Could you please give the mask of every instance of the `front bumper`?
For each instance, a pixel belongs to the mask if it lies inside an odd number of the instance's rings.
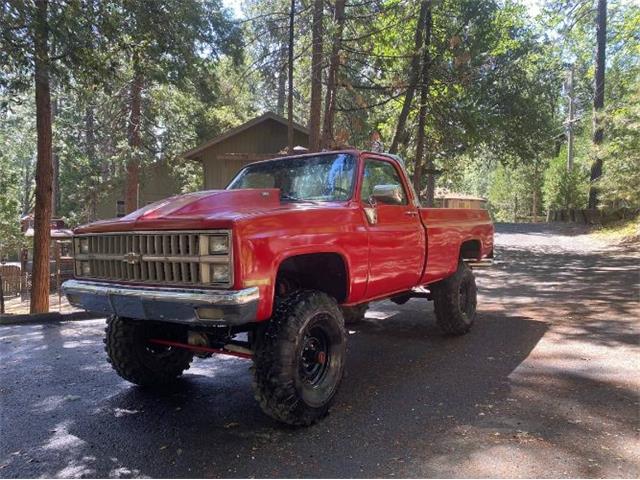
[[[238,325],[255,321],[259,298],[257,286],[241,290],[216,290],[136,286],[73,279],[63,283],[62,289],[71,304],[88,311],[144,320],[152,320],[197,325]]]

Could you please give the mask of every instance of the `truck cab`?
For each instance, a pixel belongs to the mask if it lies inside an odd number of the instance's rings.
[[[355,150],[343,150],[285,157],[249,164],[238,173],[225,190],[204,191],[173,197],[143,208],[123,218],[98,222],[77,228],[74,234],[75,278],[62,286],[71,304],[107,315],[106,348],[113,367],[121,376],[137,384],[156,384],[174,380],[188,367],[193,355],[232,354],[252,359],[255,364],[255,394],[265,412],[284,423],[309,425],[326,414],[342,377],[346,349],[345,322],[361,321],[369,302],[388,298],[401,304],[417,296],[435,301],[437,322],[447,334],[466,334],[475,320],[476,288],[470,264],[486,261],[493,253],[493,227],[486,210],[422,208],[401,160],[395,156]]]

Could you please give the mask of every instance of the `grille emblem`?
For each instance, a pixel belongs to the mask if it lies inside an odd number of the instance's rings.
[[[123,255],[123,261],[127,263],[127,264],[134,265],[140,262],[141,258],[141,254],[134,252],[129,252]]]

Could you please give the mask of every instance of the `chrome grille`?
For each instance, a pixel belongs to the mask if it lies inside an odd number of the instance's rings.
[[[76,265],[76,277],[81,278],[142,283],[181,285],[204,285],[227,286],[232,285],[231,270],[231,251],[209,255],[209,235],[230,235],[229,230],[217,231],[114,233],[77,235],[74,239],[74,246]],[[215,283],[210,281],[210,264],[228,264],[230,269],[229,282]],[[81,241],[85,245],[85,252],[80,249]]]

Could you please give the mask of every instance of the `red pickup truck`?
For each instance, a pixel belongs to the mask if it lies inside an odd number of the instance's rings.
[[[466,334],[474,321],[476,306],[476,284],[470,267],[493,257],[493,226],[486,210],[422,208],[399,157],[355,150],[345,150],[299,155],[253,163],[241,170],[225,190],[202,191],[173,197],[145,207],[122,218],[96,222],[76,229],[74,237],[75,277],[62,286],[71,304],[108,315],[105,343],[109,361],[120,376],[136,384],[154,386],[175,380],[189,367],[194,355],[231,354],[254,360],[254,394],[265,412],[281,422],[306,426],[326,414],[343,376],[346,346],[345,324],[362,319],[370,301],[388,299],[401,304],[413,297],[433,299],[437,323],[447,335]]]

